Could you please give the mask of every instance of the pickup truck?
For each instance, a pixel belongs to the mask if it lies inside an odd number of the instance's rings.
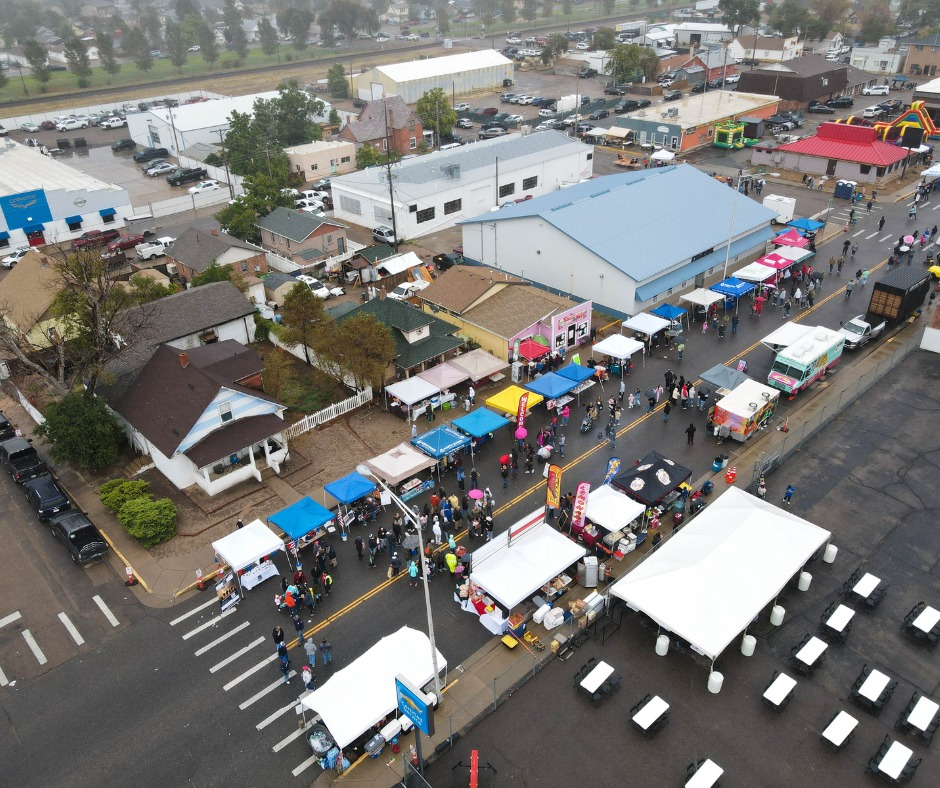
[[[185,183],[195,181],[199,181],[207,177],[208,174],[206,168],[193,167],[179,168],[167,175],[165,181],[172,186],[179,186]]]
[[[135,249],[137,257],[143,260],[151,260],[164,255],[168,247],[173,243],[175,239],[170,237],[162,237],[149,242],[137,245]]]
[[[27,439],[20,437],[15,437],[0,444],[0,466],[9,473],[18,485],[28,480],[48,472],[46,463]]]
[[[883,334],[886,328],[886,323],[883,319],[880,323],[873,325],[865,320],[868,315],[858,315],[850,320],[842,323],[839,333],[845,337],[845,349],[854,350],[860,348],[869,342]]]

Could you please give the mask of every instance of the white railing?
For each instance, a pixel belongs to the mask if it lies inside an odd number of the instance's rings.
[[[290,426],[284,433],[288,441],[300,435],[372,401],[373,397],[372,387],[368,387],[357,394],[341,402],[332,405],[320,411],[306,416],[301,420]]]

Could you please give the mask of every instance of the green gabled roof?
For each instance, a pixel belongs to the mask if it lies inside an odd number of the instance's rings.
[[[396,347],[399,352],[395,362],[400,368],[409,369],[452,350],[464,344],[465,340],[451,336],[433,336],[414,344],[409,344],[397,334],[396,339]]]
[[[380,260],[393,256],[395,252],[393,248],[386,244],[380,244],[378,245],[362,249],[357,252],[357,256],[361,257],[372,264]]]

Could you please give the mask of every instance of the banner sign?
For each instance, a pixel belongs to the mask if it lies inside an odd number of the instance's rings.
[[[434,726],[433,706],[427,702],[424,695],[400,674],[395,679],[397,706],[398,710],[413,723],[416,728],[429,737],[435,734]]]
[[[590,483],[583,482],[578,485],[572,513],[572,526],[576,529],[582,528],[584,524],[586,506],[588,501],[588,497],[590,490]]]
[[[614,477],[619,473],[620,467],[620,461],[619,457],[611,457],[608,462],[607,469],[603,483],[605,485],[609,485]]]
[[[546,493],[546,506],[556,510],[560,507],[562,468],[553,464],[548,467],[548,475]]]
[[[216,585],[216,589],[217,597],[220,603],[221,611],[224,612],[233,607],[241,601],[240,595],[238,593],[236,580],[234,572],[229,571]]]
[[[517,428],[524,428],[525,424],[525,419],[527,411],[528,392],[524,392],[519,399],[517,411]]]

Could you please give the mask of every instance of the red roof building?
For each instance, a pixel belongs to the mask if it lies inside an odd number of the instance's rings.
[[[820,178],[831,178],[868,183],[879,183],[902,175],[904,161],[910,153],[907,149],[879,140],[876,128],[833,123],[824,123],[819,126],[815,135],[773,147],[756,145],[752,150],[752,164],[786,169]]]

